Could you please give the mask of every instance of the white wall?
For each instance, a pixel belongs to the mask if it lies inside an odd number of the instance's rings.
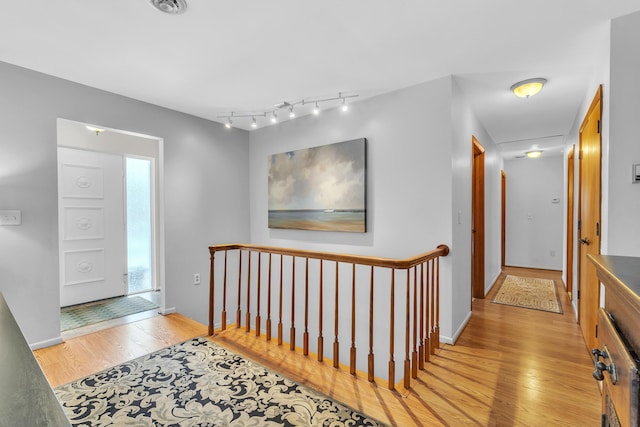
[[[603,252],[611,255],[640,256],[640,184],[631,184],[631,164],[640,164],[640,86],[636,83],[640,72],[640,12],[612,20],[611,28],[610,115],[610,128],[609,132],[607,181],[603,181],[603,192],[608,193],[608,200],[602,200],[608,214],[607,223],[607,240],[603,246]]]
[[[251,132],[250,167],[251,243],[258,244],[395,258],[404,258],[430,250],[441,244],[451,244],[451,77],[441,79],[357,102],[352,103],[349,112],[345,114],[338,110],[323,111],[319,117],[309,116]],[[267,172],[268,158],[272,154],[354,139],[367,137],[367,233],[346,233],[272,229],[267,227]],[[456,302],[452,301],[451,276],[452,255],[441,261],[441,331],[443,336],[451,337],[453,325],[451,307]],[[377,375],[385,377],[386,364],[377,363]],[[385,339],[377,354],[389,353]],[[385,295],[378,303],[383,304],[388,300]],[[402,360],[403,355],[399,352],[397,360]],[[381,307],[380,312],[389,312]]]
[[[453,190],[452,218],[453,234],[453,250],[456,256],[453,258],[454,304],[453,324],[462,326],[470,314],[472,290],[471,285],[471,196],[472,156],[472,135],[476,137],[485,149],[485,294],[491,288],[501,271],[501,173],[503,162],[495,144],[466,102],[462,91],[454,77],[453,82],[453,106],[452,110],[453,124],[453,145],[452,152]]]
[[[562,270],[564,205],[563,200],[564,186],[563,156],[543,157],[535,159],[511,159],[505,161],[505,170],[507,177],[506,208],[506,264],[510,266],[525,267],[558,270]],[[552,203],[555,198],[558,203]]]
[[[96,124],[162,138],[164,142],[164,188],[166,263],[166,305],[201,322],[206,323],[208,286],[192,286],[192,273],[200,272],[206,284],[208,277],[208,245],[221,242],[249,240],[249,202],[246,196],[249,191],[248,169],[249,139],[247,131],[226,130],[222,125],[0,62],[0,209],[22,210],[23,225],[0,227],[0,288],[29,343],[36,346],[49,344],[59,339],[59,319],[56,142],[56,120],[60,118]]]

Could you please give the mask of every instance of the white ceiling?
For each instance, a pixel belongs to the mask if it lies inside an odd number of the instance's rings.
[[[357,93],[362,98],[453,74],[491,137],[510,155],[509,147],[526,147],[532,144],[561,146],[586,92],[600,50],[607,42],[608,20],[640,9],[639,0],[541,0],[526,2],[510,0],[399,0],[325,0],[312,2],[296,0],[187,0],[189,7],[184,15],[165,15],[149,7],[148,0],[46,0],[4,1],[0,17],[0,60],[212,120],[231,111],[263,111],[282,101]],[[528,99],[516,99],[508,90],[515,81],[534,77],[546,77],[549,81],[539,96]],[[249,121],[241,125],[239,118],[235,123],[248,130]]]

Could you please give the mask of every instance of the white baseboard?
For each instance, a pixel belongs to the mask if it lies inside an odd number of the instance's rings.
[[[58,337],[51,339],[34,343],[30,344],[29,345],[29,346],[32,351],[35,350],[61,344],[63,341],[61,336],[58,336]]]
[[[441,336],[440,341],[447,344],[454,345],[455,345],[455,343],[466,326],[471,318],[472,314],[472,313],[470,310],[462,323],[455,333],[453,337],[449,337]]]
[[[160,314],[165,315],[176,313],[176,309],[175,307],[172,307],[168,308],[161,308],[159,311]]]
[[[495,276],[491,282],[491,284],[488,289],[485,289],[485,295],[487,295],[495,285],[497,281],[502,273],[501,269]]]

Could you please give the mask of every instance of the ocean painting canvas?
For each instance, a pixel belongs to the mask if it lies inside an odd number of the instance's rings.
[[[353,140],[311,148],[271,155],[269,159],[268,194],[268,223],[270,228],[357,232],[366,232],[366,138]]]

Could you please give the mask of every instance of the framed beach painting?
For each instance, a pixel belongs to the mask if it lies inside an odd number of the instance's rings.
[[[366,232],[366,138],[353,140],[289,152],[271,155],[269,159],[268,178],[268,228],[356,232]]]

